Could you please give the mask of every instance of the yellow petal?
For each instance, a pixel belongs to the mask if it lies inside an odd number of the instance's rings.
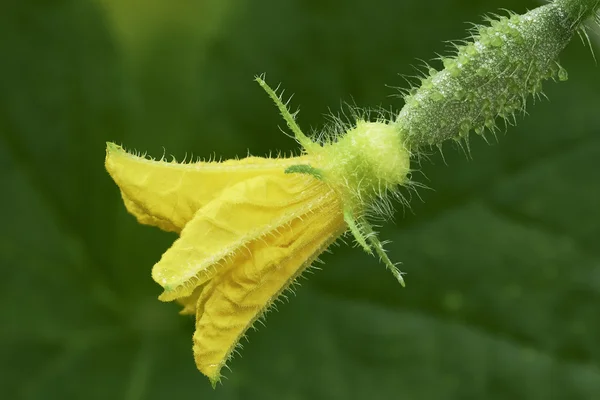
[[[178,240],[163,255],[152,271],[153,279],[166,289],[159,299],[165,301],[190,296],[196,287],[205,283],[228,265],[228,260],[249,243],[265,236],[299,216],[304,215],[322,201],[320,197],[333,195],[327,185],[310,176],[299,174],[286,174],[281,171],[267,175],[261,175],[238,183],[223,190],[219,196],[197,211],[192,220],[185,225]]]
[[[119,188],[128,211],[134,215],[140,223],[157,226],[168,231],[179,232],[200,208],[219,196],[224,189],[258,175],[281,174],[288,166],[298,163],[303,157],[269,159],[271,158],[248,157],[241,160],[230,160],[222,162],[207,162],[185,163],[167,162],[160,160],[152,160],[128,153],[116,144],[107,143],[107,152],[105,162],[105,167]]]
[[[247,245],[245,249],[238,251],[225,268],[204,286],[198,299],[193,351],[198,369],[207,376],[215,384],[220,378],[220,372],[240,339],[249,328],[304,269],[308,267],[316,258],[326,248],[347,229],[343,217],[341,204],[333,192],[329,192],[330,196],[324,197],[318,205],[313,205],[312,211],[279,227],[275,233],[264,240],[257,240]]]
[[[196,315],[196,305],[199,297],[205,285],[199,285],[189,296],[177,298],[177,302],[183,306],[182,310],[179,311],[181,315]]]

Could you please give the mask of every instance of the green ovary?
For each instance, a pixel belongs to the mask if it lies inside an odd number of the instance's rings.
[[[566,79],[565,73],[558,64],[558,56],[570,40],[578,26],[563,8],[564,1],[545,5],[522,15],[513,14],[491,21],[489,26],[478,26],[470,43],[456,45],[456,55],[442,60],[444,67],[443,71],[430,70],[429,75],[423,77],[421,87],[405,96],[405,106],[398,115],[396,123],[405,133],[405,139],[408,146],[415,149],[439,144],[448,139],[467,140],[470,130],[482,135],[486,129],[495,132],[497,117],[511,122],[515,114],[524,111],[528,96],[541,96],[542,82],[550,78]]]

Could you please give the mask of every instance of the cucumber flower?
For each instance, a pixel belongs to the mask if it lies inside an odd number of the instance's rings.
[[[357,243],[369,253],[376,253],[399,281],[404,284],[401,273],[389,259],[366,218],[366,214],[389,209],[387,202],[389,193],[398,195],[399,186],[408,183],[410,153],[403,147],[401,132],[388,123],[359,121],[343,136],[326,139],[321,143],[313,142],[303,134],[279,97],[260,77],[256,79],[274,100],[303,150],[302,155],[288,158],[265,158],[255,157],[219,162],[176,163],[136,156],[111,143],[107,145],[106,168],[120,189],[125,206],[140,222],[178,233],[179,237],[153,267],[152,278],[165,289],[158,299],[165,301],[177,301],[183,305],[182,314],[196,314],[196,328],[193,338],[193,349],[197,368],[215,383],[220,379],[220,372],[248,328],[267,311],[269,307],[319,255],[349,229]]]

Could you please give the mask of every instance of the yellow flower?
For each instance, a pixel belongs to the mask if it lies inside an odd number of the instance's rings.
[[[107,145],[106,168],[120,189],[125,206],[139,222],[179,233],[179,237],[152,269],[152,278],[165,289],[158,299],[165,301],[177,301],[183,305],[182,314],[196,314],[196,328],[193,338],[193,349],[197,368],[215,384],[220,378],[220,371],[232,354],[244,333],[319,255],[349,228],[358,242],[368,252],[375,250],[402,284],[402,275],[389,260],[364,215],[399,185],[406,183],[409,170],[409,152],[404,148],[398,129],[384,122],[359,122],[342,137],[320,144],[312,142],[301,132],[277,95],[261,79],[257,79],[276,103],[305,152],[302,156],[276,159],[253,157],[222,162],[202,162],[182,164],[136,156],[111,143]]]

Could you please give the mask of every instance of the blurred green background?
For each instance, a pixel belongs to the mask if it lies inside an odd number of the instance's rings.
[[[150,279],[150,269],[176,236],[138,224],[125,210],[117,188],[103,168],[106,140],[155,156],[232,156],[296,149],[296,144],[277,129],[284,124],[271,102],[252,78],[265,71],[270,84],[282,83],[301,110],[298,121],[305,130],[321,128],[329,111],[339,112],[342,100],[368,107],[402,107],[391,86],[407,86],[398,74],[415,74],[412,66],[446,51],[444,40],[464,38],[467,21],[480,22],[482,13],[507,8],[522,13],[539,3],[519,0],[455,0],[440,2],[409,0],[188,0],[184,1],[148,0],[4,0],[0,6],[0,322],[0,397],[7,399],[517,399],[600,399],[600,71],[587,48],[575,39],[561,58],[571,77],[566,83],[545,85],[549,99],[528,107],[529,114],[491,146],[474,137],[471,161],[452,145],[445,146],[446,165],[436,152],[415,177],[436,190],[422,190],[411,211],[399,209],[396,221],[381,229],[393,260],[402,260],[408,286],[403,290],[383,266],[357,249],[343,246],[324,256],[325,266],[305,281],[290,302],[268,316],[267,327],[251,333],[242,354],[231,362],[223,385],[213,392],[207,379],[195,370],[191,349],[193,318],[178,316],[178,306],[157,301],[160,288]]]

